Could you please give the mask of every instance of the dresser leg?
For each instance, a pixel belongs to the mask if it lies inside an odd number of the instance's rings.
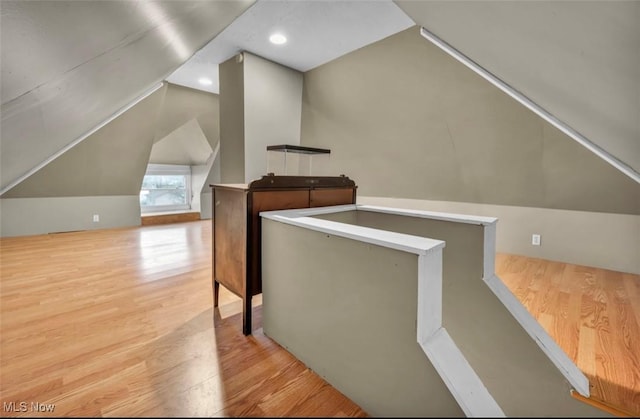
[[[252,296],[245,296],[243,299],[243,335],[247,336],[252,334],[251,322],[252,312]]]
[[[218,307],[219,295],[219,284],[214,278],[213,283],[213,291],[214,303],[214,307]]]

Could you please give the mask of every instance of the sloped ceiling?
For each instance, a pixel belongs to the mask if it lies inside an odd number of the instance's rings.
[[[206,164],[219,140],[218,123],[218,95],[165,83],[162,88],[147,97],[79,143],[63,153],[3,194],[1,198],[69,197],[119,195],[137,195],[149,160],[154,163],[169,164]],[[155,154],[153,145],[160,145]],[[185,138],[186,134],[194,138]]]
[[[52,161],[5,193],[1,198],[66,197],[124,195],[138,195],[153,143],[156,123],[166,90],[164,86],[96,132]]]
[[[169,82],[219,94],[218,66],[243,50],[299,71],[304,72],[412,26],[414,22],[390,0],[324,0],[258,0],[250,8],[177,70],[167,78]],[[269,42],[269,36],[275,32],[285,35],[289,39],[284,45],[275,45]],[[206,86],[198,82],[200,78],[208,78],[212,83]]]
[[[396,4],[416,22],[516,89],[601,148],[636,171],[640,171],[640,1],[425,1],[395,0]]]
[[[167,91],[164,103],[157,124],[154,142],[158,142],[178,128],[195,118],[210,146],[214,150],[220,139],[219,129],[219,95],[177,85],[171,83],[167,83]]]
[[[192,119],[153,145],[149,159],[149,163],[163,164],[192,165],[202,165],[206,164],[213,151],[206,138],[196,119]]]
[[[249,7],[254,0],[180,1],[16,1],[4,0],[0,3],[1,23],[1,102],[0,187],[3,192],[46,162],[53,156],[77,140],[159,83]]]
[[[254,4],[271,14],[270,23],[284,25],[293,20],[299,29],[316,34],[314,50],[322,52],[328,39],[333,46],[344,41],[319,35],[302,20],[307,19],[332,34],[331,28],[353,27],[353,15],[346,26],[344,19],[327,18],[328,6],[361,8],[362,22],[371,22],[371,11],[394,4],[387,1],[313,2],[314,8],[323,3],[325,7],[300,16],[297,11],[305,2],[260,0],[172,1],[151,0],[69,1],[23,1],[1,0],[0,4],[1,56],[0,191],[4,191],[51,160],[57,154],[169,76],[190,57],[201,62],[213,47],[200,49],[209,41],[234,29],[237,35],[225,41],[240,49],[242,41],[258,41],[237,26],[256,20]],[[576,2],[416,1],[395,0],[402,10],[397,22],[409,24],[405,13],[417,23],[424,26],[530,97],[616,157],[636,170],[640,169],[640,70],[640,2]],[[159,140],[194,116],[182,116],[176,106],[171,123],[161,116],[154,140]],[[198,124],[213,149],[219,139],[217,119],[202,114],[197,116]],[[282,63],[290,53],[295,59],[297,48],[279,49]],[[358,29],[375,32],[377,24],[362,24]]]

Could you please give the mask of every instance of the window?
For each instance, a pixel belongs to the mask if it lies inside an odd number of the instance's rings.
[[[190,209],[191,197],[191,170],[190,166],[178,165],[169,165],[149,164],[144,177],[140,193],[140,204],[142,212],[165,211],[169,211]]]

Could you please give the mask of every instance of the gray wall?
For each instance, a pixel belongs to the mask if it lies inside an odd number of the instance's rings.
[[[269,220],[263,218],[263,322],[264,332],[374,417],[398,417],[417,416],[460,417],[464,414],[419,345],[416,336],[418,255],[330,235]]]
[[[451,406],[451,395],[416,342],[417,299],[417,256],[407,253],[269,220],[263,219],[263,323],[265,332],[373,416],[461,416],[457,403]],[[442,324],[507,417],[611,417],[604,412],[571,397],[569,384],[560,371],[499,300],[483,280],[484,227],[478,225],[362,211],[321,215],[314,217],[446,241],[443,251]]]
[[[97,229],[127,227],[140,225],[139,195],[128,195],[126,196],[94,196],[72,197],[45,197],[4,199],[0,200],[0,229],[2,236],[7,237]],[[93,222],[93,214],[99,215],[99,222]]]
[[[395,0],[397,4],[418,24],[423,26],[508,83],[614,156],[640,172],[640,39],[640,1],[414,1]]]
[[[267,173],[267,158],[266,149],[267,145],[291,144],[295,145],[300,143],[301,104],[302,98],[303,78],[300,72],[265,59],[245,52],[244,64],[245,160],[245,182],[260,178]]]
[[[356,203],[412,209],[498,217],[496,247],[498,252],[526,255],[533,257],[640,274],[640,239],[640,217],[636,215],[603,213],[526,207],[412,199],[358,196]],[[541,246],[535,246],[531,244],[532,234],[541,234]]]
[[[394,198],[565,210],[598,213],[631,214],[622,243],[634,242],[640,227],[640,185],[563,134],[420,36],[418,27],[414,27],[305,73],[303,99],[301,144],[331,149],[331,163],[334,173],[344,173],[357,182],[359,196]],[[550,259],[566,260],[566,248],[585,244],[577,241],[581,236],[579,227],[566,233]],[[596,243],[606,254],[614,254],[622,247],[616,241],[603,243],[603,237],[591,237],[590,244]],[[541,225],[548,230],[553,229],[554,220],[533,219],[523,221]],[[506,243],[502,250],[518,249],[521,253],[522,246]]]
[[[272,144],[300,144],[300,131],[302,88],[303,81],[302,73],[247,52],[243,52],[219,65],[220,88],[221,178],[223,183],[247,183],[259,178],[267,173],[267,158],[266,147]]]
[[[244,138],[244,75],[242,55],[236,55],[219,65],[220,101],[220,144],[221,182],[228,183],[245,183],[244,155],[245,151]]]
[[[221,181],[221,171],[220,154],[219,149],[217,153],[214,152],[213,160],[211,167],[208,171],[208,174],[202,185],[200,196],[200,219],[208,219],[212,218],[212,190],[210,185],[222,182]],[[197,191],[193,190],[195,194]]]

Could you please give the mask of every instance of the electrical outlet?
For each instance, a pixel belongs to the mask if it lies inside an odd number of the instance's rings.
[[[532,237],[532,245],[540,246],[541,244],[541,235],[537,234],[533,234]]]
[[[93,222],[99,222],[100,220],[99,218],[99,214],[94,214],[93,217]]]

